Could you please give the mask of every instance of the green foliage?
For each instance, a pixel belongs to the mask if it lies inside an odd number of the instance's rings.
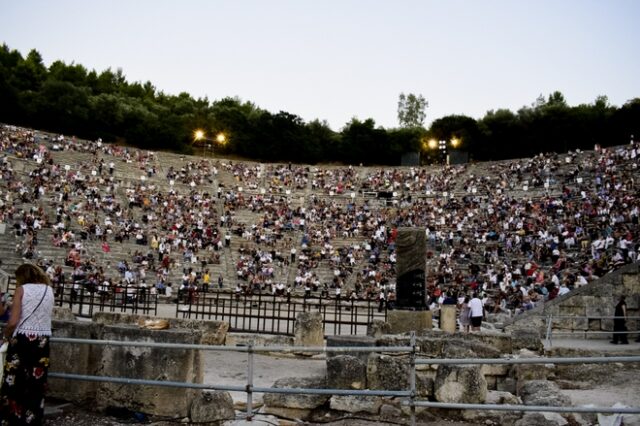
[[[503,109],[488,112],[479,120],[460,115],[450,115],[435,120],[427,132],[423,127],[428,104],[422,95],[400,93],[398,105],[398,118],[401,126],[397,129],[384,129],[371,120],[351,119],[338,134],[326,122],[314,121],[306,123],[297,115],[283,111],[274,114],[239,98],[225,98],[211,102],[207,98],[195,99],[187,93],[169,95],[157,90],[151,82],[127,82],[122,69],[88,70],[83,65],[56,61],[47,68],[37,50],[32,50],[25,56],[3,44],[0,49],[0,121],[94,139],[100,137],[107,141],[119,140],[143,148],[164,149],[182,152],[199,152],[193,140],[194,129],[202,129],[207,135],[207,143],[215,143],[215,152],[274,162],[332,162],[398,165],[402,154],[422,150],[428,158],[430,151],[424,147],[429,139],[459,141],[458,149],[466,151],[476,160],[501,159],[528,156],[547,151],[562,151],[575,148],[590,149],[597,143],[604,146],[625,143],[631,134],[640,137],[640,98],[632,99],[619,108],[611,105],[605,96],[600,96],[591,104],[569,106],[562,93],[556,91],[547,96],[540,95],[534,103],[515,112]],[[218,143],[214,137],[220,133],[225,135],[224,143]]]
[[[409,128],[422,127],[427,114],[425,111],[428,106],[428,103],[422,95],[417,95],[410,93],[407,95],[400,93],[398,103],[398,120],[401,127]]]

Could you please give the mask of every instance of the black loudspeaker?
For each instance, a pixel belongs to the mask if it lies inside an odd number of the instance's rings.
[[[396,243],[397,256],[396,269],[397,274],[396,279],[396,308],[407,310],[428,310],[425,286],[426,252],[426,236],[424,228],[398,228]]]
[[[396,309],[413,310],[428,310],[428,306],[426,301],[425,286],[425,275],[424,270],[414,270],[408,271],[397,277],[396,290]]]

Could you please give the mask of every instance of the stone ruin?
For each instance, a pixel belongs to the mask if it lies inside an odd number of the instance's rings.
[[[546,365],[416,365],[417,398],[440,402],[513,404],[567,406],[572,402],[561,394],[557,383],[563,382],[565,387],[575,376],[575,369]],[[410,362],[408,353],[385,352],[384,347],[410,345],[408,334],[384,334],[391,329],[388,323],[374,323],[368,336],[331,336],[327,338],[326,375],[322,377],[283,377],[272,385],[278,388],[316,388],[366,390],[409,390]],[[74,381],[50,378],[50,395],[57,398],[88,404],[95,409],[104,410],[108,407],[120,407],[152,415],[196,422],[222,422],[237,417],[233,401],[228,392],[84,381]],[[52,344],[51,370],[57,372],[198,383],[203,381],[203,352],[191,350],[72,344],[56,342]],[[362,418],[378,421],[409,422],[410,408],[401,404],[401,398],[373,396],[351,396],[266,393],[255,411],[293,421],[326,422],[331,419]],[[82,322],[58,320],[54,322],[56,336],[95,339],[225,345],[228,324],[216,321],[170,319],[170,328],[166,330],[145,330],[138,327],[139,316],[101,313],[95,315],[92,322]],[[497,358],[507,355],[521,357],[540,357],[543,353],[539,331],[532,329],[513,329],[510,333],[490,332],[467,334],[430,330],[417,333],[418,358]],[[490,424],[564,424],[566,416],[571,421],[582,421],[578,415],[549,415],[541,420],[539,415],[478,410],[443,410],[416,407],[418,422],[428,422],[444,419]],[[322,325],[318,313],[302,313],[293,339],[274,338],[277,345],[287,341],[297,347],[304,342],[308,346],[323,345],[317,340]],[[369,346],[378,348],[377,352],[331,352],[330,347]],[[268,344],[269,338],[263,335],[261,342]]]

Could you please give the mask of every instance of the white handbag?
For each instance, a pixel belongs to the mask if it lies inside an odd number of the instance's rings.
[[[0,384],[2,383],[4,368],[4,363],[8,346],[8,342],[5,341],[0,347]]]

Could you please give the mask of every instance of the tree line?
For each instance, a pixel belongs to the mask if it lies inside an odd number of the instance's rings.
[[[25,56],[3,44],[0,49],[0,121],[90,139],[101,139],[148,149],[160,149],[186,153],[199,153],[203,145],[212,145],[216,153],[272,162],[371,164],[397,165],[404,153],[421,151],[424,159],[436,159],[427,141],[457,139],[461,144],[455,148],[468,152],[473,160],[493,160],[530,156],[540,152],[561,151],[578,148],[591,149],[597,143],[604,146],[625,143],[631,134],[640,135],[640,98],[632,99],[620,107],[611,106],[605,97],[599,97],[591,104],[569,106],[561,93],[556,92],[514,112],[504,109],[489,112],[479,120],[467,116],[451,115],[434,120],[428,129],[423,127],[424,109],[428,104],[422,96],[401,94],[398,106],[399,127],[386,129],[377,125],[373,119],[352,119],[339,131],[333,131],[325,121],[315,120],[307,122],[297,115],[283,111],[273,113],[236,97],[210,101],[206,98],[195,99],[187,93],[167,95],[149,82],[128,82],[121,69],[96,72],[79,64],[56,61],[46,67],[39,52],[32,50]],[[210,139],[194,141],[194,129],[202,129]],[[218,143],[213,137],[220,133],[225,134],[224,143]]]

